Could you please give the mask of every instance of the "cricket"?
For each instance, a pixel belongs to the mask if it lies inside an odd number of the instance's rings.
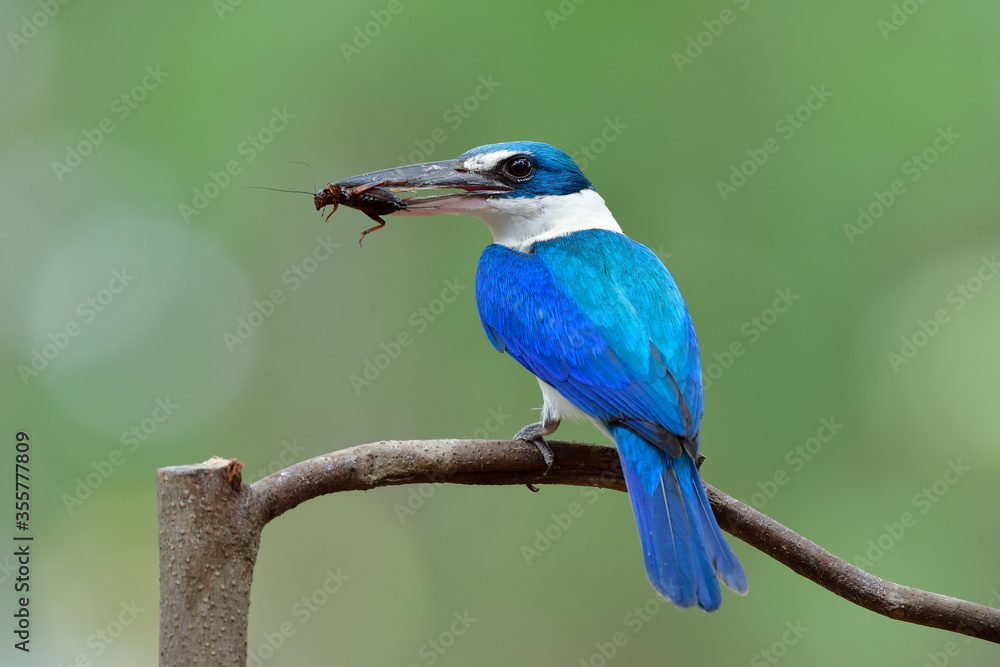
[[[366,215],[378,224],[362,232],[359,241],[359,247],[363,244],[364,236],[387,225],[381,216],[405,209],[407,205],[404,199],[382,186],[402,184],[397,182],[384,181],[355,187],[338,186],[328,182],[326,187],[315,193],[314,200],[316,210],[320,211],[331,204],[333,208],[326,217],[326,221],[335,213],[340,205],[355,208]]]

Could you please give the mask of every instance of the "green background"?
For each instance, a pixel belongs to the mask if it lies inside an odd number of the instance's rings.
[[[989,262],[1000,250],[998,175],[1000,159],[1000,7],[988,1],[905,3],[891,32],[892,2],[482,3],[414,1],[349,3],[70,3],[24,32],[40,4],[19,0],[1,6],[0,199],[2,467],[12,468],[14,434],[28,430],[32,442],[33,644],[28,657],[1,643],[4,664],[154,665],[157,653],[156,468],[224,456],[243,460],[249,481],[280,462],[378,440],[511,435],[536,416],[541,397],[531,376],[491,348],[480,329],[472,287],[477,256],[491,238],[483,224],[469,217],[395,219],[357,248],[366,217],[344,208],[324,224],[307,196],[246,189],[251,186],[312,190],[307,161],[321,183],[411,160],[450,158],[483,143],[521,139],[548,141],[586,159],[585,171],[627,233],[660,253],[683,290],[696,325],[709,386],[702,432],[706,479],[850,561],[865,558],[878,576],[982,603],[1000,604],[1000,540],[996,515],[1000,288]],[[601,665],[597,644],[626,637],[608,664],[769,664],[764,650],[785,665],[921,665],[951,647],[953,665],[996,664],[992,645],[881,618],[841,600],[735,539],[751,584],[747,598],[728,594],[715,615],[663,606],[638,626],[630,612],[651,599],[627,497],[557,487],[395,487],[316,499],[265,529],[252,592],[251,651],[286,622],[295,629],[264,665]],[[243,343],[227,346],[224,336],[277,288],[286,298]],[[24,380],[18,370],[72,322],[80,329],[37,375]],[[366,387],[350,381],[404,331],[413,341]],[[240,171],[188,222],[180,211],[232,160]],[[771,138],[779,148],[724,200],[718,188]],[[313,254],[319,239],[340,245],[295,290],[282,276]],[[131,451],[122,434],[152,418],[159,398],[178,407]],[[899,179],[905,190],[859,235],[845,231]],[[296,605],[338,571],[349,579],[306,619]],[[70,171],[54,166],[106,120],[114,127]],[[133,279],[97,313],[77,309],[124,269]],[[442,655],[426,647],[465,612],[476,620]],[[276,111],[294,116],[252,156],[242,143],[268,127]],[[818,434],[825,418],[843,426],[806,461],[794,453]],[[3,541],[13,530],[11,473],[0,483]],[[11,614],[11,556],[0,556],[3,615]],[[559,436],[604,442],[589,425],[566,425]],[[529,564],[523,554],[547,529],[558,537]],[[143,609],[119,635],[114,625],[125,603]],[[768,313],[780,289],[798,297],[784,314]],[[905,338],[922,344],[905,363],[890,363]],[[583,511],[565,531],[551,527],[575,502]],[[436,307],[447,280],[461,285],[454,303]],[[931,338],[916,334],[938,310],[946,316]],[[805,119],[791,136],[777,124],[796,110]],[[398,513],[417,493],[425,502],[411,515]],[[912,181],[912,159],[935,160]],[[814,86],[831,96],[805,110]],[[122,95],[144,98],[124,117]],[[118,634],[110,646],[95,638],[98,630]],[[956,300],[956,285],[979,290]]]

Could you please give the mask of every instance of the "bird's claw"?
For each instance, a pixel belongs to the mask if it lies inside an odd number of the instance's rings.
[[[533,443],[541,454],[547,466],[543,475],[547,475],[552,469],[554,462],[554,454],[551,448],[542,436],[538,436],[535,440],[528,441]]]
[[[554,464],[554,454],[551,448],[545,440],[543,436],[552,434],[559,425],[558,421],[554,422],[539,422],[528,425],[519,430],[513,439],[516,441],[524,441],[534,444],[542,456],[546,464],[546,469],[542,476],[549,474]],[[530,483],[526,485],[532,492],[537,492],[539,489]]]

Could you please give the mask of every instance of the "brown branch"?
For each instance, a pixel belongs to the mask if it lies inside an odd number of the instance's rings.
[[[252,575],[260,539],[260,525],[252,521],[253,514],[243,510],[244,498],[240,491],[249,488],[239,482],[241,465],[238,461],[214,458],[199,465],[170,467],[157,470],[158,517],[160,560],[160,665],[212,665],[236,667],[246,665],[248,613]]]
[[[881,615],[897,620],[959,633],[1000,644],[1000,610],[967,601],[906,586],[882,579],[845,561],[767,516],[705,483],[709,499],[721,528],[785,565],[797,573],[851,602]]]
[[[436,440],[432,441],[391,441],[359,446],[307,460],[253,484],[269,520],[318,495],[340,491],[369,489],[381,486],[436,481],[466,484],[568,484],[626,490],[617,453],[613,448],[573,442],[549,441],[557,460],[551,472],[543,477],[544,463],[534,446],[504,441]],[[706,483],[712,507],[723,529],[814,582],[849,601],[889,618],[946,630],[1000,643],[1000,610],[883,580],[845,561],[766,516]]]
[[[246,656],[246,614],[229,616],[229,627],[215,633],[201,632],[201,647],[181,647],[164,654],[164,643],[173,640],[183,614],[210,614],[217,609],[238,609],[249,604],[247,595],[261,529],[268,522],[311,498],[336,492],[424,482],[497,485],[533,483],[590,486],[626,491],[617,453],[613,448],[575,442],[549,441],[555,455],[555,467],[544,476],[545,464],[535,447],[521,442],[473,440],[433,440],[429,441],[385,441],[345,449],[295,464],[249,486],[239,481],[237,463],[215,459],[205,464],[161,469],[157,474],[160,498],[161,594],[161,665],[208,663],[221,647],[206,639],[228,638],[227,651],[239,665]],[[711,505],[722,528],[798,573],[851,602],[889,618],[955,632],[1000,644],[1000,610],[886,581],[848,563],[759,512],[706,484]],[[194,474],[213,475],[205,484],[206,498],[199,501]],[[226,576],[239,571],[247,588],[224,585]],[[220,558],[231,559],[222,579],[213,574]],[[184,564],[175,552],[185,542]],[[197,513],[208,526],[191,520]],[[179,480],[182,488],[169,491]],[[180,593],[173,588],[193,587]]]
[[[260,504],[259,509],[266,522],[317,496],[343,491],[365,490],[386,486],[431,482],[443,482],[474,485],[550,484],[588,486],[626,490],[616,449],[577,442],[551,441],[559,459],[549,474],[542,476],[545,466],[538,467],[540,456],[536,447],[523,442],[464,440],[429,440],[425,441],[384,441],[337,451],[298,463],[256,482],[251,487]]]

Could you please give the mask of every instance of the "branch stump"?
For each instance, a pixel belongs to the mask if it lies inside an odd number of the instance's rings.
[[[167,467],[157,471],[160,566],[160,667],[191,665],[241,666],[246,664],[250,590],[262,529],[270,521],[309,499],[331,493],[431,481],[479,485],[561,484],[626,490],[616,449],[578,442],[548,441],[555,455],[555,466],[546,474],[546,464],[534,444],[489,440],[432,440],[428,441],[385,441],[344,449],[297,463],[251,485],[242,483],[240,461],[215,458],[198,465]],[[705,483],[709,500],[721,528],[842,598],[892,619],[941,629],[1000,644],[1000,611],[986,606],[897,584],[877,577],[832,554],[774,520]]]

